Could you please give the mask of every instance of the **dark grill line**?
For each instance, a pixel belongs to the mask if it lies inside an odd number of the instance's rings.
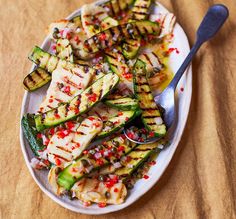
[[[54,155],[54,156],[59,158],[67,162],[71,161],[69,160],[68,160],[65,158],[59,155],[51,153],[48,154]]]
[[[66,152],[71,153],[72,151],[68,149],[61,146],[57,146],[55,147],[61,150]]]
[[[150,59],[148,55],[146,54],[144,54],[145,57],[150,64],[152,67],[153,65],[153,64]]]
[[[105,53],[105,55],[110,57],[111,58],[116,59],[114,60],[118,59],[114,56],[108,53]]]

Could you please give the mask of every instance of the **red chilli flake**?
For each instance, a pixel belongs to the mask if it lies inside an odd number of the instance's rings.
[[[150,137],[154,137],[155,135],[155,133],[154,132],[150,132],[149,135]]]
[[[130,73],[123,73],[122,76],[127,79],[131,79],[133,75]]]
[[[101,35],[100,33],[99,39],[102,41],[106,40],[106,35],[107,34],[103,33]]]
[[[53,101],[53,99],[49,99],[49,103],[52,103]]]
[[[57,166],[60,166],[61,164],[61,160],[57,158],[55,158],[55,162]]]
[[[116,188],[114,188],[114,192],[118,193],[116,192],[120,191]]]
[[[66,37],[69,41],[72,37],[70,33],[67,33]]]
[[[178,55],[180,53],[178,49],[176,48],[169,48],[168,51],[169,55],[170,54],[175,51]]]
[[[104,162],[102,159],[98,159],[97,161],[96,159],[96,163],[100,166],[101,166],[105,163]]]
[[[71,133],[67,130],[63,131],[60,131],[57,133],[58,137],[63,139],[64,138],[70,134]]]
[[[84,155],[88,154],[88,152],[86,149],[84,152],[83,150],[83,154],[86,154]]]
[[[53,45],[52,46],[52,50],[56,50],[56,44],[55,44]]]
[[[86,207],[91,206],[91,202],[89,201],[87,202],[83,202],[83,205]]]
[[[184,90],[184,88],[182,86],[180,90],[182,93]]]
[[[148,175],[144,175],[143,178],[145,179],[149,179],[149,176]]]
[[[41,139],[42,138],[42,134],[40,133],[38,133],[37,136],[38,139]]]
[[[56,114],[54,115],[56,119],[60,119],[61,118],[59,114]]]
[[[125,149],[125,147],[123,146],[119,146],[118,149],[119,153],[120,151],[124,151]]]
[[[66,123],[66,125],[68,128],[70,130],[75,127],[74,123],[70,121]]]
[[[101,203],[100,204],[99,202],[98,207],[103,208],[107,206],[108,205],[104,202]]]
[[[156,161],[152,161],[148,163],[150,166],[154,166],[156,163]]]
[[[94,92],[93,94],[89,95],[88,99],[93,102],[96,102],[97,98],[97,96]]]
[[[101,126],[100,123],[101,122],[96,122],[92,124],[97,128]]]
[[[118,112],[118,116],[122,116],[123,114],[123,112]]]
[[[71,92],[70,87],[71,86],[67,86],[64,88],[64,92],[70,95]]]
[[[96,119],[94,117],[90,117],[88,118],[90,121],[94,121]]]
[[[44,143],[45,146],[46,144],[46,147],[49,143],[50,142],[49,139],[46,139]]]
[[[135,136],[134,135],[132,132],[130,132],[126,135],[131,139],[134,139]]]

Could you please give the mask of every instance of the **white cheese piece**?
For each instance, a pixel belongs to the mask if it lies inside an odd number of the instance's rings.
[[[124,184],[120,182],[115,184],[111,188],[107,188],[105,184],[106,183],[101,182],[96,179],[91,179],[87,178],[79,181],[72,187],[71,191],[74,192],[75,196],[80,200],[84,202],[89,202],[100,203],[115,204],[119,204],[123,203],[127,195],[127,190]],[[110,195],[106,195],[106,194],[106,193]]]
[[[71,161],[76,159],[89,144],[94,137],[102,130],[103,124],[101,119],[95,116],[90,116],[82,121],[78,128],[74,131],[63,130],[55,133],[50,140],[47,149],[48,156],[48,160],[52,163],[58,166],[63,168],[67,166]]]
[[[101,132],[103,125],[103,123],[101,119],[95,116],[91,116],[82,121],[73,138],[73,144],[75,144],[75,148],[72,151],[73,159],[75,159],[80,156],[82,152],[89,144],[94,137],[100,132]]]
[[[54,70],[52,74],[52,80],[50,85],[47,91],[47,94],[45,99],[40,106],[39,112],[45,112],[51,109],[58,107],[59,104],[63,102],[64,103],[70,101],[74,97],[82,92],[88,85],[92,77],[91,73],[89,72],[87,73],[83,72],[83,70],[79,68],[75,68],[71,71],[67,70],[63,68],[59,68],[55,70]]]

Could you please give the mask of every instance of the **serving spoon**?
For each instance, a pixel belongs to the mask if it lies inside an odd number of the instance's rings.
[[[164,111],[163,116],[164,121],[168,130],[173,126],[176,115],[175,108],[176,110],[175,101],[175,91],[179,81],[191,62],[194,56],[200,48],[202,44],[212,38],[220,29],[229,16],[229,12],[226,6],[221,4],[217,4],[211,7],[210,7],[208,11],[198,29],[196,37],[196,41],[183,63],[166,89],[160,94],[154,98],[155,103]],[[154,143],[161,138],[156,137],[152,138],[148,138],[142,142],[132,139],[128,135],[128,128],[131,125],[124,127],[124,133],[127,138],[131,141],[140,144],[145,144]]]

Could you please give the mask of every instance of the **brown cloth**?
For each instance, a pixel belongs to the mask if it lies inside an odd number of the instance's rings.
[[[210,42],[204,45],[199,52],[193,63],[193,94],[190,113],[187,125],[177,151],[167,170],[158,183],[146,194],[132,206],[119,212],[97,217],[106,219],[119,218],[131,219],[168,218],[217,218],[221,219],[236,218],[236,118],[236,19],[236,0],[230,0],[160,0],[160,2],[176,15],[178,21],[184,28],[192,45],[194,41],[196,30],[209,6],[221,2],[228,6],[230,10],[230,18],[217,36]],[[95,216],[88,216],[71,212],[55,203],[42,192],[32,178],[25,164],[19,142],[19,131],[21,103],[24,92],[22,85],[23,78],[29,71],[31,64],[27,59],[28,54],[34,45],[40,45],[45,36],[44,30],[50,22],[65,17],[85,3],[92,2],[83,0],[0,0],[0,104],[0,218],[6,219],[11,218],[78,218],[82,219],[95,218]]]

